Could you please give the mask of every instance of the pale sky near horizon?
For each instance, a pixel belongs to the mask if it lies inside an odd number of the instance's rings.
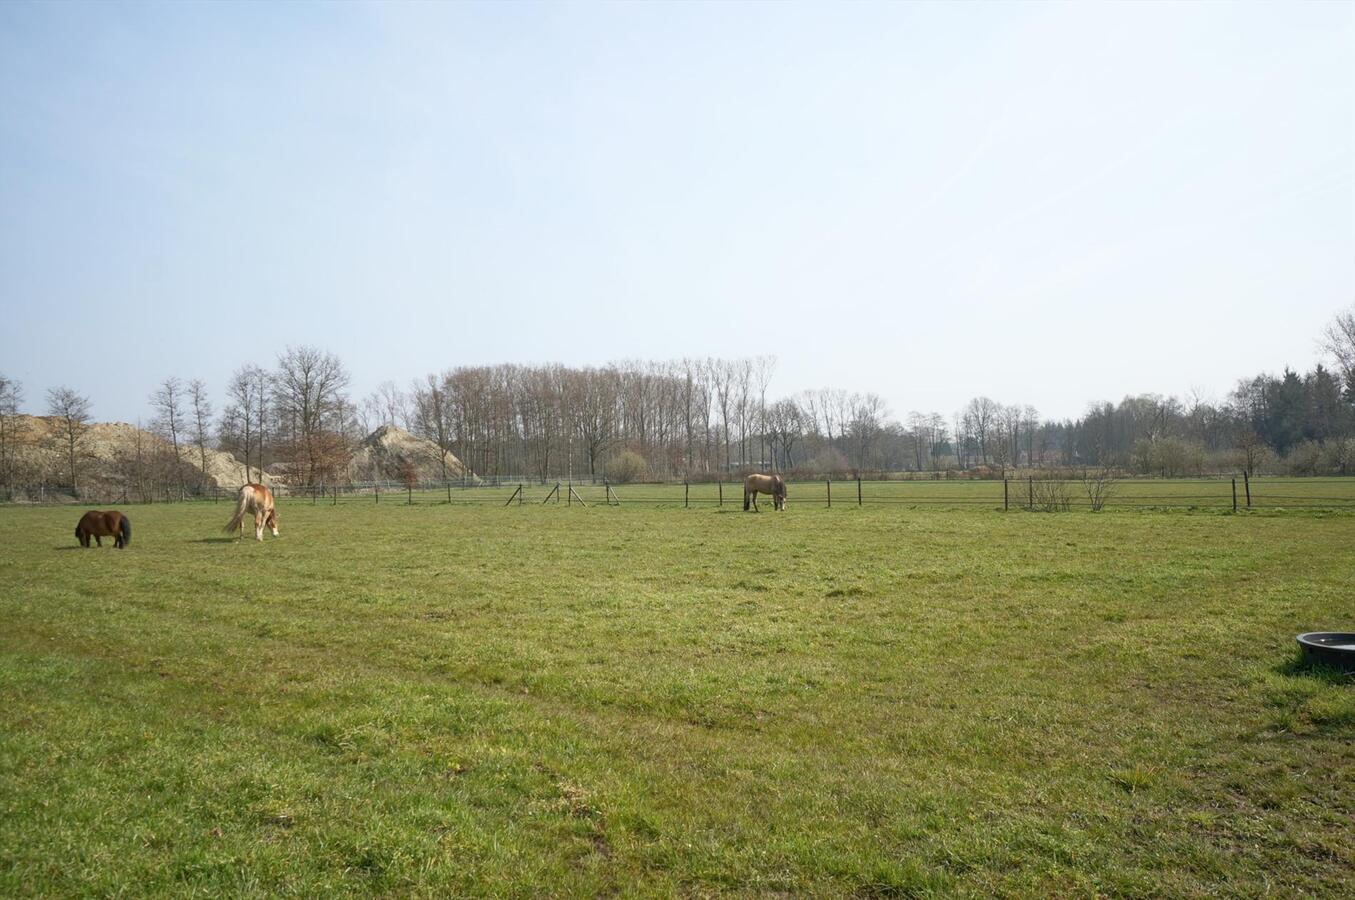
[[[949,414],[979,393],[1059,419],[1132,393],[1225,395],[1239,377],[1317,363],[1320,329],[1355,300],[1355,3],[1241,4],[593,4],[36,4],[0,3],[0,371],[25,383],[28,411],[41,412],[46,388],[64,383],[91,397],[97,420],[148,419],[147,396],[166,375],[206,379],[219,409],[228,376],[243,363],[272,364],[287,344],[311,344],[337,353],[352,372],[355,401],[388,378],[398,383],[455,365],[777,354],[774,394],[827,386],[882,394],[895,418],[915,409]]]

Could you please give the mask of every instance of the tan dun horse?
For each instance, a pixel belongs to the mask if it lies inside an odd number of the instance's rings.
[[[264,525],[270,528],[274,537],[278,537],[277,516],[272,491],[262,484],[250,483],[241,487],[238,495],[236,511],[224,530],[229,533],[238,531],[243,538],[243,523],[246,515],[253,513],[254,518],[256,539],[262,542]]]
[[[114,546],[119,549],[125,548],[130,544],[131,534],[130,520],[123,514],[115,510],[107,511],[89,511],[84,514],[75,529],[75,535],[82,547],[90,548],[90,537],[94,538],[97,546],[101,546],[101,536],[111,536],[115,538]]]
[[[755,511],[759,511],[756,500],[758,492],[769,494],[773,497],[775,510],[784,510],[787,491],[785,482],[780,475],[750,474],[745,478],[744,489],[744,510],[748,511],[751,507]]]

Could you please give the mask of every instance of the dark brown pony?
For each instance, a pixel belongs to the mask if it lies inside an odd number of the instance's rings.
[[[750,474],[745,478],[744,493],[744,510],[748,511],[751,507],[754,511],[758,511],[756,499],[758,493],[766,493],[772,495],[775,510],[784,510],[786,501],[786,484],[780,475]]]
[[[270,529],[274,537],[278,537],[277,518],[273,495],[270,489],[261,484],[249,483],[241,487],[238,495],[236,511],[224,530],[229,533],[239,531],[242,537],[245,517],[252,513],[254,518],[256,540],[262,541],[265,524]]]
[[[115,536],[114,546],[119,549],[125,548],[130,544],[131,534],[130,520],[117,510],[109,511],[89,511],[84,514],[75,529],[75,534],[81,546],[90,548],[90,537],[94,538],[98,546],[102,547],[101,536]]]

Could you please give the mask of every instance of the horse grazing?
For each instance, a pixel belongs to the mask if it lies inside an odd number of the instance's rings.
[[[751,507],[755,511],[759,511],[756,500],[758,492],[769,494],[773,497],[775,510],[784,510],[787,492],[786,485],[782,477],[778,475],[750,474],[745,478],[744,487],[744,510],[748,511]]]
[[[243,522],[247,514],[254,514],[256,540],[262,541],[265,524],[270,528],[274,537],[278,537],[277,516],[273,495],[269,488],[261,484],[249,483],[241,487],[238,495],[236,511],[224,530],[229,533],[238,531],[243,538]]]
[[[101,547],[101,536],[115,536],[114,546],[120,550],[130,545],[131,533],[130,520],[123,514],[115,510],[109,511],[89,511],[84,514],[75,529],[75,535],[82,547],[90,548],[90,537],[94,538],[97,546]]]

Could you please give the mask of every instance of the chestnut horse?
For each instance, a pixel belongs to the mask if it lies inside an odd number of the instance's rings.
[[[775,510],[784,510],[786,499],[786,484],[780,475],[750,474],[745,478],[744,489],[744,511],[749,510],[751,501],[751,506],[754,511],[760,511],[757,506],[756,498],[758,493],[766,493],[773,496]]]
[[[254,517],[256,539],[262,541],[265,524],[270,528],[274,537],[278,537],[277,518],[273,495],[269,488],[261,484],[249,483],[241,487],[238,495],[236,511],[224,530],[228,533],[238,531],[243,538],[243,522],[246,515],[252,513]]]
[[[108,511],[89,511],[84,514],[75,529],[75,534],[81,546],[90,548],[90,537],[94,538],[98,547],[102,547],[101,536],[115,536],[114,546],[120,550],[130,544],[131,533],[130,520],[117,510]]]

